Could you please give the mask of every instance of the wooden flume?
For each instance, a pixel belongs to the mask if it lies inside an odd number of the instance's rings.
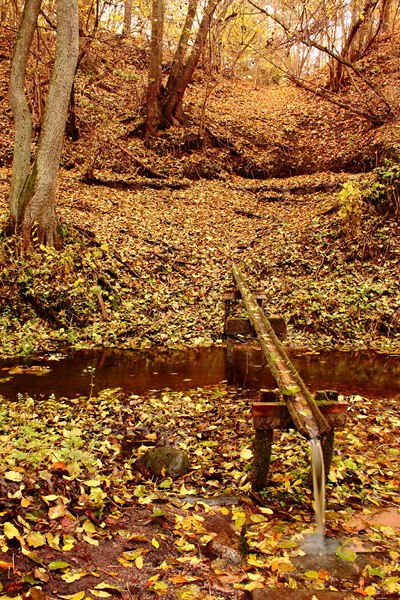
[[[239,268],[234,264],[232,268],[237,288],[224,293],[225,307],[225,330],[228,340],[228,363],[232,353],[232,339],[237,335],[256,334],[266,361],[279,389],[275,390],[261,390],[259,402],[253,402],[252,413],[255,432],[252,475],[252,490],[261,491],[266,485],[269,471],[271,450],[273,439],[273,430],[295,428],[307,439],[319,439],[321,443],[326,477],[328,473],[333,454],[334,440],[334,430],[344,428],[346,420],[347,403],[338,401],[338,393],[333,391],[318,392],[314,395],[310,393],[285,352],[280,340],[284,338],[286,325],[281,317],[266,318],[261,305],[266,296],[260,290],[252,291],[248,286]],[[231,318],[230,314],[232,302],[242,300],[248,313],[249,319]]]
[[[255,299],[242,274],[237,266],[233,264],[232,269],[238,289],[248,313],[269,368],[276,381],[278,387],[281,392],[296,428],[306,438],[318,438],[330,432],[330,426],[319,409],[315,401],[289,359],[264,312]]]

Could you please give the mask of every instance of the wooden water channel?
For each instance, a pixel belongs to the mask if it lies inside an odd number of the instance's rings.
[[[263,310],[263,302],[266,296],[262,292],[250,290],[239,268],[233,264],[232,269],[236,285],[234,289],[229,290],[224,294],[225,308],[225,332],[228,343],[228,353],[236,335],[251,332],[257,337],[265,359],[277,385],[277,390],[260,390],[259,402],[253,402],[252,414],[255,437],[252,476],[252,487],[254,491],[261,491],[267,483],[274,429],[285,429],[294,428],[307,439],[321,441],[326,477],[328,473],[333,454],[335,429],[341,429],[345,426],[347,414],[347,404],[338,400],[338,393],[334,391],[319,391],[314,395],[310,393],[288,357],[279,338],[284,336],[285,326],[281,318],[267,318]],[[237,302],[242,302],[248,314],[248,319],[233,317],[232,310]]]

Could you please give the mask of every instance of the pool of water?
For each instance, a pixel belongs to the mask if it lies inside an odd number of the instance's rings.
[[[217,384],[225,380],[240,387],[253,388],[275,388],[275,383],[267,367],[263,362],[261,351],[253,346],[237,344],[233,347],[232,358],[228,361],[226,347],[192,348],[177,350],[159,348],[144,351],[109,349],[76,352],[70,355],[41,357],[24,362],[19,359],[0,359],[0,395],[11,400],[21,393],[36,396],[54,394],[58,397],[73,397],[90,394],[92,383],[94,393],[106,388],[121,388],[126,392],[140,394],[152,389],[185,389]],[[374,352],[343,352],[333,351],[318,353],[297,352],[287,349],[290,359],[311,391],[322,389],[334,389],[341,393],[353,393],[374,397],[394,397],[400,394],[400,356],[381,354]]]

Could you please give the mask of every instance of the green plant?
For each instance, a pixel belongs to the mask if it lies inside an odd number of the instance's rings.
[[[91,399],[93,395],[93,391],[95,383],[94,384],[95,375],[95,371],[96,371],[95,367],[91,366],[88,366],[87,368],[83,370],[83,373],[89,373],[90,375],[90,385],[89,400]]]
[[[383,165],[374,169],[373,174],[375,179],[370,187],[365,193],[366,201],[380,211],[385,211],[398,213],[400,210],[400,165],[390,160],[385,160]]]

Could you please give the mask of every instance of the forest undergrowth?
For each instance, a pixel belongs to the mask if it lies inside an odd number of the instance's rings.
[[[335,458],[328,478],[326,525],[328,543],[335,546],[324,556],[307,555],[304,544],[315,531],[309,476],[309,451],[307,442],[293,431],[275,432],[270,480],[265,491],[256,498],[251,496],[250,475],[252,457],[251,398],[248,392],[220,385],[178,392],[163,390],[125,396],[117,390],[105,390],[97,396],[68,399],[19,397],[16,402],[2,403],[0,491],[2,497],[0,583],[5,598],[64,598],[71,600],[90,598],[157,598],[203,600],[244,599],[249,592],[258,588],[313,591],[334,590],[371,600],[399,597],[400,584],[398,532],[400,525],[397,508],[399,452],[395,442],[400,425],[395,398],[369,400],[360,396],[350,396],[347,429],[336,433]],[[189,471],[177,478],[165,474],[151,478],[136,460],[154,445],[172,444],[189,457]]]

